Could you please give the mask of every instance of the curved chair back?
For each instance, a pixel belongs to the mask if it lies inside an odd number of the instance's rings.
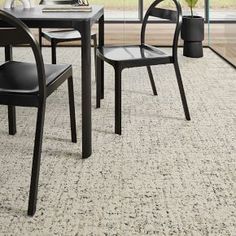
[[[155,0],[148,9],[145,15],[142,26],[141,31],[141,43],[144,44],[145,42],[145,36],[146,26],[148,22],[149,17],[154,17],[163,19],[168,20],[176,24],[175,30],[173,38],[172,53],[174,59],[177,59],[177,55],[178,41],[182,23],[182,9],[179,2],[176,0],[172,0],[176,7],[176,10],[173,10],[165,9],[157,7],[157,5],[166,0]]]
[[[38,76],[38,79],[39,93],[40,98],[45,98],[46,91],[45,72],[44,64],[41,52],[39,46],[38,42],[37,42],[27,26],[21,21],[10,14],[2,10],[0,10],[0,21],[4,22],[4,26],[6,24],[6,28],[0,28],[0,44],[1,46],[16,45],[24,44],[29,45],[32,49],[35,58]]]

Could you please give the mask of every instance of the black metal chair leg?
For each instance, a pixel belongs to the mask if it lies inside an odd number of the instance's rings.
[[[12,53],[12,46],[11,45],[7,45],[6,47],[5,45],[5,61],[11,61],[13,56]]]
[[[15,106],[8,106],[8,118],[9,130],[9,134],[11,135],[15,135],[16,133],[16,110]]]
[[[96,72],[96,108],[100,108],[101,92],[101,60],[98,56],[96,59],[96,68],[95,66]]]
[[[95,78],[96,76],[96,65],[97,67],[96,62],[96,57],[97,43],[97,35],[95,35],[97,34],[93,35],[92,39],[93,39],[94,53],[94,58],[95,72]]]
[[[30,191],[29,196],[28,211],[28,215],[32,217],[35,213],[36,209],[37,198],[38,188],[39,174],[40,170],[40,165],[42,148],[43,130],[45,114],[45,106],[46,106],[45,102],[38,107],[37,119],[36,130],[34,147],[33,160],[31,178]]]
[[[11,135],[15,135],[16,133],[16,110],[15,106],[13,106],[9,105],[8,108],[8,118],[9,134]],[[6,47],[5,45],[5,61],[9,61],[12,60],[12,47],[11,45],[7,45]]]
[[[181,97],[183,107],[185,115],[186,120],[190,120],[191,119],[190,116],[188,107],[186,98],[184,89],[183,85],[180,71],[179,66],[177,62],[175,62],[174,65],[176,75],[179,89]]]
[[[150,82],[152,87],[153,93],[155,95],[157,95],[157,92],[154,79],[153,76],[152,71],[150,66],[147,66],[147,70],[149,75]]]
[[[103,99],[104,99],[104,61],[101,61],[101,76],[102,76],[103,73],[103,80],[102,77],[101,78],[101,87],[100,85],[101,90],[101,94],[100,98]]]
[[[51,40],[51,52],[52,56],[51,54],[52,58],[52,64],[56,64],[56,42],[53,40]]]
[[[40,49],[42,52],[42,28],[39,28],[38,35],[39,33],[39,43]]]
[[[121,76],[122,70],[119,68],[115,68],[115,133],[121,135]]]
[[[71,77],[69,78],[68,79],[68,86],[69,102],[70,117],[71,131],[71,139],[73,143],[76,143],[77,141],[76,123],[75,106],[74,101],[74,97],[73,82],[73,78]]]

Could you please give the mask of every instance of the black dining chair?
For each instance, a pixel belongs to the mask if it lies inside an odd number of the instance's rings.
[[[31,107],[37,108],[37,115],[36,130],[34,144],[33,158],[30,189],[29,194],[28,215],[33,216],[36,210],[37,197],[41,155],[46,102],[47,97],[51,95],[64,81],[68,80],[69,105],[71,129],[71,136],[72,142],[77,143],[74,97],[73,84],[72,69],[71,65],[50,65],[44,64],[39,45],[26,25],[18,19],[7,13],[1,10],[0,11],[0,21],[10,27],[6,28],[0,28],[0,46],[14,45],[29,45],[33,52],[36,64],[14,61],[8,61],[0,66],[0,105]]]
[[[105,61],[113,66],[115,71],[115,134],[121,134],[121,89],[122,91],[121,82],[121,78],[122,70],[126,68],[146,66],[149,76],[154,96],[158,94],[157,93],[151,69],[151,66],[162,64],[174,64],[175,71],[186,119],[190,121],[190,116],[186,99],[180,71],[178,63],[178,56],[177,52],[178,46],[178,40],[182,22],[182,12],[180,4],[177,0],[172,0],[177,10],[162,9],[155,6],[162,2],[165,0],[156,0],[151,5],[146,12],[141,29],[141,45],[123,46],[108,46],[98,47],[97,52],[97,70],[96,74],[97,84],[96,107],[100,108],[100,101],[104,95],[104,81],[101,80],[101,62]],[[146,44],[145,43],[145,32],[149,17],[155,17],[164,19],[175,23],[176,25],[173,38],[172,51],[171,55],[166,54],[159,48]]]
[[[39,32],[39,43],[41,48],[42,46],[42,37],[51,42],[51,48],[52,64],[56,64],[56,47],[58,43],[64,42],[68,42],[72,41],[81,40],[81,36],[78,30],[71,29],[61,30],[47,31],[43,31],[40,27]],[[44,5],[49,5],[68,4],[73,4],[77,1],[71,0],[41,0],[39,4]],[[96,55],[97,41],[97,37],[96,33],[92,33],[91,36],[91,40],[93,41],[94,51],[94,59],[96,65]]]

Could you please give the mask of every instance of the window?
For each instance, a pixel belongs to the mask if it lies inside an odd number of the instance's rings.
[[[211,21],[214,20],[228,21],[232,21],[232,20],[236,21],[236,0],[215,0],[209,2],[209,9],[210,19]]]
[[[105,19],[108,20],[120,20],[124,21],[129,20],[136,20],[136,21],[140,19],[139,10],[140,12],[140,0],[89,0],[90,4],[96,4],[103,5],[105,9]]]

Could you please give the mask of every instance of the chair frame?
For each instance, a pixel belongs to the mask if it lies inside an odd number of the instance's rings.
[[[0,20],[5,22],[12,28],[0,28],[1,35],[0,40],[0,46],[4,46],[7,52],[9,45],[17,45],[22,44],[31,46],[36,63],[39,91],[36,93],[28,93],[0,92],[0,105],[8,105],[10,110],[13,106],[37,107],[37,115],[36,130],[34,144],[33,158],[28,206],[28,216],[34,216],[36,209],[37,197],[40,167],[42,147],[43,132],[46,104],[46,98],[66,80],[68,81],[69,103],[71,134],[72,142],[77,143],[76,124],[75,115],[74,94],[73,85],[72,68],[71,66],[50,85],[46,86],[46,77],[43,59],[38,42],[35,39],[27,26],[23,22],[4,11],[0,10]],[[9,118],[10,123],[11,118]]]
[[[41,50],[42,48],[42,37],[43,37],[49,41],[50,41],[51,45],[52,64],[56,64],[57,60],[56,59],[56,48],[58,43],[65,42],[69,42],[81,40],[81,38],[71,39],[59,39],[48,37],[42,30],[42,28],[39,28],[39,43]],[[66,1],[67,0],[61,1],[55,0],[41,0],[39,4],[41,5],[45,5],[48,3],[52,5],[65,4],[73,4],[77,2],[74,0],[70,1],[72,0]],[[97,36],[95,33],[91,35],[91,40],[93,41],[94,51],[94,55],[95,67],[96,65],[96,56],[97,40]]]
[[[157,8],[155,7],[160,3],[165,0],[155,0],[150,6],[147,11],[144,18],[141,30],[141,45],[139,46],[145,47],[145,37],[146,27],[150,16],[160,18],[171,21],[176,23],[172,47],[172,54],[170,57],[162,58],[162,60],[158,61],[154,58],[155,59],[146,58],[142,58],[142,60],[129,60],[119,61],[119,62],[110,60],[103,55],[100,51],[102,48],[97,48],[97,64],[96,77],[97,81],[96,96],[96,107],[99,108],[100,106],[100,100],[104,98],[104,81],[101,80],[102,76],[101,65],[102,61],[105,61],[113,66],[115,71],[115,133],[121,135],[121,89],[122,91],[121,81],[122,69],[128,68],[146,66],[154,95],[157,95],[156,88],[151,67],[152,65],[165,64],[174,64],[174,67],[176,75],[182,103],[185,115],[186,120],[190,120],[190,116],[186,98],[179,67],[178,60],[178,43],[182,22],[182,10],[180,5],[177,0],[172,0],[176,7],[176,11],[167,9]],[[130,45],[126,47],[133,46]]]

